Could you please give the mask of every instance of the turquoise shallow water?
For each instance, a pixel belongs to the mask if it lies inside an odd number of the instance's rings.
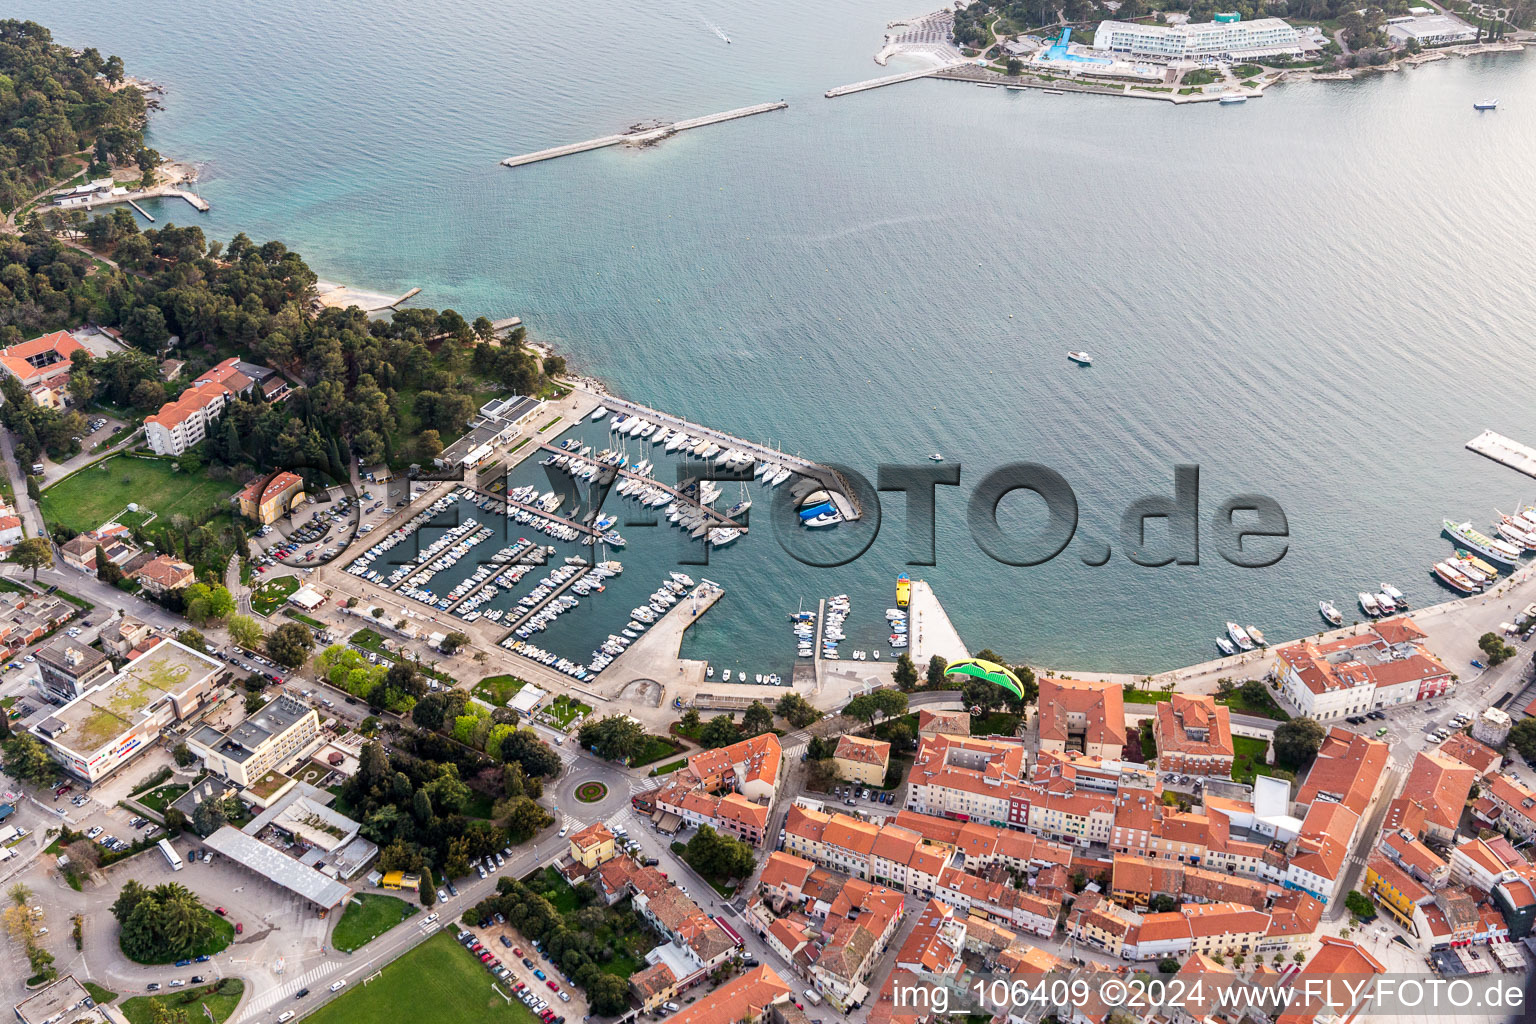
[[[1536,412],[1525,393],[1531,365],[1530,203],[1536,65],[1522,55],[1456,60],[1349,84],[1298,84],[1237,108],[1020,94],[926,81],[829,101],[824,89],[883,73],[870,61],[886,21],[920,9],[871,0],[828,6],[797,0],[748,8],[685,3],[523,10],[490,3],[434,3],[397,11],[348,0],[323,6],[266,0],[193,18],[171,3],[143,2],[128,21],[106,0],[13,0],[12,12],[50,24],[61,41],[109,50],[170,89],[153,141],[168,156],[207,162],[208,216],[169,204],[162,213],[225,238],[237,231],[289,241],[325,277],[383,290],[423,287],[422,303],[524,318],[533,332],[630,397],[873,474],[880,461],[921,461],[935,449],[963,465],[961,491],[940,491],[936,567],[922,568],[969,642],[1041,664],[1147,672],[1206,657],[1227,617],[1262,626],[1273,640],[1320,629],[1315,603],[1392,581],[1421,604],[1445,596],[1426,571],[1450,546],[1436,534],[1446,514],[1486,522],[1494,509],[1536,496],[1536,484],[1462,449],[1484,427],[1536,441]],[[1120,511],[1147,491],[1171,492],[1174,463],[1199,463],[1204,511],[1238,491],[1272,494],[1290,515],[1290,553],[1272,569],[1241,571],[1208,556],[1199,567],[1084,566],[1073,551],[1045,566],[1012,569],[981,556],[964,526],[964,497],[986,469],[1015,459],[1044,462],[1065,474],[1081,501],[1081,532],[1115,542]],[[852,632],[876,629],[905,556],[902,509],[889,501],[879,538],[861,561],[823,572],[786,562],[766,529],[718,555],[709,571],[730,593],[693,631],[688,653],[786,674],[792,648],[781,615],[830,592],[853,595]],[[606,133],[644,118],[690,116],[784,97],[791,109],[686,134],[648,152],[604,151],[512,171],[496,166],[500,157]],[[1008,499],[1003,519],[1023,530],[1036,519],[1028,501]],[[1095,353],[1090,371],[1064,362],[1069,347]],[[1502,96],[1496,115],[1474,115],[1473,99]]]

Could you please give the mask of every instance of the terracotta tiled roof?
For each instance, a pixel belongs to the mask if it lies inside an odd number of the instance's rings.
[[[1464,733],[1457,732],[1440,745],[1439,751],[1453,757],[1476,770],[1480,776],[1497,767],[1501,759],[1499,753],[1494,749]]]
[[[1087,742],[1123,746],[1126,740],[1122,686],[1112,683],[1043,676],[1039,678],[1040,738],[1064,743],[1068,738],[1068,714],[1085,715],[1087,722],[1085,737]]]
[[[1454,831],[1457,827],[1472,786],[1476,780],[1476,771],[1453,757],[1434,751],[1418,753],[1403,791],[1407,799],[1423,806],[1428,823]]]
[[[25,384],[29,384],[70,372],[72,354],[85,348],[66,331],[58,331],[0,350],[0,364]]]
[[[1388,749],[1385,743],[1335,727],[1327,735],[1296,799],[1299,804],[1310,805],[1320,797],[1340,802],[1359,815],[1364,815],[1387,763]]]
[[[890,743],[846,734],[839,738],[834,754],[834,758],[865,764],[884,766],[888,763]]]
[[[673,1024],[736,1024],[741,1021],[760,1018],[765,1008],[788,997],[793,990],[771,967],[759,965],[702,997],[696,1002],[683,1008],[668,1019]]]
[[[1216,704],[1212,696],[1175,693],[1170,700],[1156,704],[1156,717],[1159,753],[1214,757],[1232,757],[1233,751],[1228,708]]]
[[[613,834],[601,821],[588,826],[570,837],[571,843],[579,849],[584,850],[616,840]]]

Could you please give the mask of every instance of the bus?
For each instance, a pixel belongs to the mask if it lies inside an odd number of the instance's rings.
[[[183,862],[170,843],[169,839],[161,839],[157,845],[164,856],[169,863],[173,870],[178,871],[183,868]]]

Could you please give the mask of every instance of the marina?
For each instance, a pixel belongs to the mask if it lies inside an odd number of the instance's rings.
[[[788,108],[787,102],[780,101],[739,108],[715,114],[673,122],[640,123],[624,132],[550,148],[519,156],[505,158],[500,163],[507,167],[517,167],[621,144],[636,146],[653,145],[680,132]]]
[[[857,496],[846,480],[834,469],[798,455],[787,454],[763,444],[746,440],[640,404],[608,395],[595,395],[605,409],[635,416],[664,427],[676,434],[707,440],[722,447],[743,451],[756,460],[779,466],[826,489],[839,513],[846,521],[856,521],[863,515]]]

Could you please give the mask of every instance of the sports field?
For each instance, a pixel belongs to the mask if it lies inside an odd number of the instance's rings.
[[[504,986],[493,987],[493,979],[478,961],[455,942],[451,928],[437,934],[384,968],[381,976],[364,984],[361,976],[349,982],[347,992],[305,1018],[306,1024],[375,1024],[402,1019],[401,1009],[407,1008],[410,1024],[453,1024],[497,1022],[501,1024],[539,1024],[537,1019],[520,1001],[503,999]]]
[[[202,474],[174,470],[172,460],[139,458],[119,455],[78,472],[44,490],[41,504],[45,522],[60,524],[80,532],[94,529],[126,508],[130,502],[165,516],[180,513],[192,516],[210,507],[224,507],[236,488],[232,481],[215,481]]]

